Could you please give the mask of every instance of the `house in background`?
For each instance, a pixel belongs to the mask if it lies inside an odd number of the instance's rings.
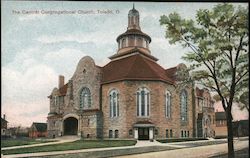
[[[224,112],[216,112],[215,115],[216,124],[215,133],[216,137],[222,137],[227,136],[227,124],[226,113]]]
[[[249,120],[241,120],[233,122],[233,132],[234,136],[239,137],[245,136],[249,136]]]
[[[1,116],[1,138],[3,136],[7,136],[7,128],[8,120],[7,122],[6,117],[4,113],[3,118]]]
[[[30,128],[29,133],[29,137],[31,138],[46,137],[47,137],[48,133],[47,132],[47,123],[39,123],[33,122],[32,126]]]

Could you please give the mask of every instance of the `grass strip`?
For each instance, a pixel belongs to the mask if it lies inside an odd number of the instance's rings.
[[[82,149],[97,148],[111,147],[128,146],[135,145],[137,141],[133,140],[78,140],[78,141],[60,144],[48,145],[36,147],[23,148],[17,149],[13,149],[1,151],[3,152],[1,153],[5,155],[14,154],[30,153],[43,152],[57,151],[76,150]]]
[[[6,147],[18,146],[27,145],[37,144],[42,143],[53,142],[56,140],[39,140],[31,139],[23,140],[19,140],[12,139],[10,140],[1,140],[1,148]]]

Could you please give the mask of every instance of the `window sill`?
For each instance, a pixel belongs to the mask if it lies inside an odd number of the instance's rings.
[[[137,116],[137,118],[150,118],[150,116]]]
[[[114,120],[119,118],[119,116],[115,116],[117,117],[108,117],[112,120]]]

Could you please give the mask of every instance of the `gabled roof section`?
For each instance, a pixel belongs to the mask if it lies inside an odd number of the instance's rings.
[[[65,84],[65,85],[58,89],[58,96],[65,96],[67,92],[68,84],[69,83]],[[52,94],[47,97],[51,99],[52,98]],[[53,93],[53,92],[52,91],[52,93]]]
[[[166,75],[171,78],[171,79],[175,81],[177,78],[176,71],[177,73],[177,66],[175,67],[173,67],[165,70]]]
[[[139,53],[140,54],[135,54],[131,56],[117,60],[114,60],[109,63],[103,67],[103,74],[102,83],[107,83],[124,80],[156,80],[166,82],[173,84],[174,82],[172,79],[167,76],[164,69],[158,64],[154,61],[151,60]]]
[[[3,118],[1,118],[1,122],[4,123],[6,122],[7,123],[9,122]]]
[[[38,132],[46,132],[47,130],[47,123],[39,123],[35,122],[31,125],[35,127]]]
[[[196,96],[201,97],[203,97],[204,90],[202,89],[198,89],[200,88],[196,87]]]
[[[67,92],[68,84],[69,83],[66,84],[59,89],[59,96],[65,96]]]

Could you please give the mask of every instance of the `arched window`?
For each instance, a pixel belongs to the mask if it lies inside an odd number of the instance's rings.
[[[165,98],[165,114],[166,118],[170,118],[171,116],[171,95],[169,91],[166,91]]]
[[[137,42],[137,46],[138,46],[142,47],[143,45],[143,39],[142,38],[138,38]]]
[[[54,105],[57,106],[58,104],[58,99],[59,101],[58,96],[54,96]]]
[[[109,130],[109,138],[113,138],[113,131],[111,130]]]
[[[173,132],[171,128],[170,130],[170,136],[172,139],[173,136]]]
[[[143,42],[143,47],[146,48],[147,46],[147,41],[145,39]]]
[[[149,43],[150,42],[146,41],[146,48],[149,48]]]
[[[153,134],[158,135],[158,130],[156,128],[154,132],[156,132]]]
[[[135,44],[135,37],[133,36],[129,36],[128,45],[129,46],[134,46]]]
[[[115,138],[119,138],[119,131],[117,130],[115,130]]]
[[[209,119],[206,119],[205,124],[207,126],[209,126],[209,121],[210,123]]]
[[[187,121],[187,93],[184,89],[181,93],[180,98],[180,111],[181,121]]]
[[[150,98],[150,94],[148,90],[146,89],[148,88],[140,88],[137,92],[137,116],[149,116],[149,112]]]
[[[129,131],[129,135],[133,135],[133,130],[131,128]]]
[[[116,90],[112,90],[109,95],[110,105],[110,117],[118,117],[119,115],[119,96],[117,91]]]
[[[126,45],[126,39],[124,39],[126,38],[122,39],[121,44],[121,48],[125,47]]]
[[[81,92],[80,95],[80,108],[82,109],[86,109],[91,107],[91,94],[89,88],[85,87],[84,87]]]

